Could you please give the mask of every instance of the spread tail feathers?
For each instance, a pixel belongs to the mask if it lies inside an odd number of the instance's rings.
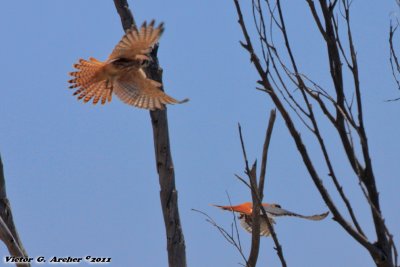
[[[73,65],[78,71],[68,73],[74,78],[68,81],[71,85],[70,84],[69,89],[78,88],[73,95],[78,95],[78,100],[83,99],[84,103],[91,101],[93,98],[93,104],[97,104],[101,98],[101,103],[104,104],[108,101],[111,101],[112,95],[112,85],[105,79],[101,79],[99,78],[105,65],[105,63],[98,60],[94,58],[89,58],[89,60],[80,59],[78,63]]]

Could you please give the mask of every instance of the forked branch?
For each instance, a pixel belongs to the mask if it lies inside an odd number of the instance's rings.
[[[242,177],[236,175],[236,177],[248,186],[251,192],[253,205],[252,216],[252,240],[250,254],[248,260],[248,267],[255,267],[256,265],[259,253],[260,235],[260,220],[265,220],[266,223],[275,245],[275,249],[283,267],[287,267],[286,261],[283,254],[282,247],[279,242],[277,235],[271,222],[267,219],[268,216],[262,204],[266,173],[269,146],[272,135],[273,128],[276,117],[276,111],[271,109],[268,126],[266,132],[262,155],[261,170],[258,183],[257,182],[257,165],[255,161],[250,170],[241,127],[239,123],[238,127],[240,140],[245,164],[245,172],[248,177],[249,182],[245,181]]]
[[[350,25],[350,9],[351,1],[345,0],[337,1],[318,0],[320,10],[318,10],[313,0],[307,0],[313,18],[326,46],[329,72],[331,76],[334,94],[332,95],[314,83],[317,90],[313,90],[308,87],[306,82],[312,79],[304,80],[305,75],[301,73],[292,49],[285,23],[284,13],[279,0],[271,1],[265,0],[266,11],[270,17],[270,26],[265,26],[266,18],[259,0],[253,0],[253,18],[258,35],[253,39],[260,40],[262,54],[259,56],[255,49],[244,19],[239,0],[233,0],[235,5],[244,39],[241,44],[248,53],[260,79],[258,83],[264,87],[260,89],[268,94],[282,116],[309,173],[316,187],[338,223],[356,240],[369,251],[378,267],[393,267],[397,260],[397,252],[392,237],[386,226],[380,209],[379,196],[376,186],[367,137],[364,124],[361,89],[359,78],[357,56]],[[335,171],[337,167],[333,165],[324,137],[319,128],[321,118],[317,117],[314,111],[315,106],[320,108],[326,119],[333,127],[341,141],[344,153],[347,157],[353,172],[359,181],[365,193],[367,202],[370,206],[377,237],[377,242],[369,241],[357,219],[350,201],[344,192]],[[329,192],[323,183],[320,175],[314,165],[308,146],[304,143],[299,130],[292,117],[291,110],[299,117],[307,129],[311,131],[319,145],[331,178],[351,218],[353,224],[347,221],[331,197]],[[346,49],[340,40],[339,29],[335,10],[338,6],[342,8],[348,47]],[[353,79],[353,85],[345,85],[341,55],[346,60],[350,74]],[[278,28],[277,34],[283,41],[283,49],[275,45],[272,40],[272,32]],[[347,101],[346,87],[351,87],[356,109],[353,111],[353,100]],[[300,93],[300,99],[292,92],[288,90],[290,84],[294,84]],[[332,114],[329,106],[336,110],[336,115]],[[284,63],[283,58],[289,59],[289,64]],[[391,41],[395,29],[391,28]],[[396,56],[391,59],[396,64]],[[311,101],[315,101],[317,105],[313,106]],[[285,107],[285,103],[289,105],[289,109]]]

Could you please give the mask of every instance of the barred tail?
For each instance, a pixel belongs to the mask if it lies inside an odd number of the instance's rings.
[[[97,79],[102,70],[105,65],[106,64],[94,58],[89,58],[89,61],[82,59],[79,60],[79,63],[73,65],[78,70],[68,74],[74,78],[68,81],[71,84],[68,88],[78,88],[73,95],[77,95],[79,100],[82,99],[85,103],[90,101],[94,97],[93,104],[97,104],[101,98],[101,103],[103,104],[107,101],[111,101],[112,90],[112,86],[105,80],[101,80]]]

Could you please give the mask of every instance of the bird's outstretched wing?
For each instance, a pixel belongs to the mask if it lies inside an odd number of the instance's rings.
[[[299,214],[283,209],[279,206],[270,205],[266,206],[263,205],[266,212],[271,215],[274,216],[278,217],[279,216],[292,216],[301,218],[311,220],[317,221],[326,218],[329,213],[330,212],[325,212],[325,213],[308,216],[303,215]]]
[[[251,215],[252,211],[252,203],[248,202],[246,202],[241,204],[232,206],[224,206],[212,204],[211,205],[219,208],[225,210],[236,212],[248,215]]]
[[[159,83],[146,77],[146,76],[142,69],[134,68],[122,75],[117,79],[115,81],[113,85],[114,92],[122,101],[126,103],[137,107],[151,110],[160,109],[164,109],[164,104],[174,104],[187,102],[188,100],[179,101],[169,96],[159,89],[162,85]]]
[[[321,220],[325,218],[329,213],[330,212],[308,216],[303,215],[292,212],[284,209],[279,206],[280,205],[275,204],[271,204],[263,203],[262,205],[269,216],[268,217],[274,216],[278,217],[279,216],[292,216],[310,220]],[[233,206],[228,206],[212,205],[219,208],[220,208],[224,210],[228,210],[241,213],[242,214],[247,215],[251,215],[252,211],[252,203],[248,202]],[[262,212],[260,209],[260,214],[262,214]]]
[[[253,220],[251,215],[248,215],[242,214],[239,216],[240,224],[247,232],[252,233],[253,225]],[[267,222],[266,223],[266,218],[262,217],[262,218],[260,221],[260,235],[263,236],[269,236],[270,234],[269,228]],[[275,224],[276,223],[274,219],[272,218],[268,218],[271,224]]]
[[[133,27],[125,33],[120,42],[118,43],[109,57],[109,60],[123,58],[131,60],[144,60],[148,59],[147,56],[151,51],[155,43],[157,43],[160,37],[164,30],[163,23],[159,24],[156,28],[154,26],[155,22],[153,19],[148,26],[145,21],[140,29]]]

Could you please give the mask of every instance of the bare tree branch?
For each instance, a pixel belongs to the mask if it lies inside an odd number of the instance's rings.
[[[280,0],[276,0],[273,8],[270,0],[265,1],[266,8],[271,18],[270,32],[272,41],[273,22],[285,44],[284,58],[288,58],[293,71],[283,62],[280,56],[281,51],[267,37],[264,14],[259,1],[253,0],[253,18],[260,42],[262,47],[261,54],[267,66],[263,66],[252,44],[252,40],[245,24],[239,1],[234,0],[234,2],[245,41],[240,43],[249,54],[251,61],[260,77],[259,83],[264,87],[263,91],[269,95],[282,116],[309,173],[315,185],[334,216],[335,220],[356,240],[369,251],[378,267],[393,267],[393,261],[397,263],[397,252],[392,237],[385,224],[380,209],[378,192],[376,186],[364,123],[361,92],[359,79],[357,58],[350,25],[350,8],[351,2],[347,0],[333,1],[319,0],[320,12],[316,7],[313,0],[306,0],[322,37],[326,44],[330,72],[336,96],[332,97],[324,90],[314,83],[313,84],[317,91],[310,90],[303,78],[307,76],[300,73],[290,44]],[[334,128],[340,138],[344,152],[355,174],[364,188],[368,203],[371,207],[371,211],[377,236],[377,242],[370,242],[365,235],[355,215],[349,199],[345,194],[333,167],[328,151],[310,100],[315,100]],[[315,167],[312,159],[290,114],[276,92],[283,92],[279,86],[283,87],[287,95],[281,94],[283,99],[312,133],[318,142],[331,178],[352,220],[354,227],[346,220],[331,197]],[[356,117],[352,113],[352,103],[346,99],[345,86],[343,79],[343,73],[341,55],[346,59],[350,73],[353,78],[353,86],[356,108]],[[345,20],[349,59],[346,53],[339,36],[339,29],[334,9],[338,6],[343,8],[342,18]],[[302,97],[300,102],[287,88],[281,72],[285,73],[287,80],[297,86]],[[324,100],[328,100],[336,111],[336,117],[331,114]],[[350,126],[354,129],[359,142],[356,148]],[[271,62],[275,73],[271,73],[269,67]],[[275,82],[274,75],[278,78],[280,85]],[[274,58],[278,60],[280,67],[276,65]],[[296,108],[302,111],[297,113]],[[395,256],[393,260],[392,250]]]
[[[276,115],[276,111],[271,109],[269,122],[267,127],[265,140],[263,148],[262,163],[259,184],[257,184],[256,162],[253,164],[251,169],[249,169],[248,161],[242,132],[240,124],[238,126],[241,145],[245,163],[245,173],[247,174],[250,183],[247,183],[241,176],[235,176],[247,186],[248,186],[251,192],[253,205],[252,210],[252,243],[248,261],[248,267],[255,267],[256,265],[259,253],[260,233],[260,219],[265,220],[268,228],[276,247],[277,254],[283,267],[286,267],[286,261],[283,255],[282,247],[279,242],[276,233],[272,224],[268,218],[269,218],[262,204],[263,193],[265,181],[266,167],[268,154],[268,150]]]
[[[179,215],[178,202],[178,193],[176,189],[174,167],[170,147],[168,123],[167,108],[160,110],[150,111],[151,122],[152,122],[157,171],[159,176],[160,189],[160,196],[167,238],[167,246],[169,267],[187,267],[186,261],[185,242]],[[113,0],[118,12],[121,17],[122,24],[125,31],[135,24],[133,16],[126,0]],[[152,60],[146,70],[147,76],[151,79],[162,83],[162,69],[160,68],[157,56],[158,46],[156,46],[151,53]]]
[[[242,248],[240,244],[240,239],[238,234],[237,238],[234,237],[233,231],[233,227],[234,227],[236,232],[238,233],[238,229],[237,224],[231,225],[232,229],[230,234],[226,229],[225,229],[216,223],[214,219],[206,213],[202,211],[195,209],[191,210],[199,213],[203,215],[207,218],[206,221],[216,228],[221,234],[227,242],[234,246],[239,253],[246,264],[246,267],[250,267],[249,266],[247,259],[244,254]],[[235,218],[234,212],[232,210],[233,217]]]
[[[11,256],[28,258],[28,256],[23,246],[14,223],[12,214],[11,209],[10,203],[7,197],[6,190],[5,179],[2,160],[0,155],[0,238],[4,243],[6,245]],[[31,265],[28,263],[16,263],[16,267],[28,267]]]
[[[393,77],[396,82],[398,88],[400,91],[400,77],[399,79],[400,73],[400,65],[395,48],[394,49],[393,39],[397,30],[399,26],[399,22],[397,19],[396,22],[395,26],[393,26],[393,22],[390,23],[389,38],[390,53],[390,57],[389,59]],[[400,99],[400,97],[395,99],[388,101],[395,101]]]
[[[274,109],[270,111],[270,116],[268,126],[267,128],[265,140],[263,148],[262,159],[261,169],[258,188],[259,188],[259,196],[261,200],[263,199],[263,195],[265,180],[267,163],[269,146],[276,117],[276,110]]]
[[[136,24],[133,16],[128,4],[127,0],[114,0],[114,3],[118,13],[121,19],[121,22],[124,30],[130,29],[132,26],[136,26]]]
[[[252,188],[251,192],[253,205],[252,216],[252,240],[250,253],[248,259],[248,263],[249,267],[255,267],[258,259],[260,242],[260,220],[262,219],[260,215],[260,209],[261,203],[258,199],[258,192],[256,166],[256,161],[252,167],[248,175],[250,182],[251,188]],[[265,220],[268,221],[268,219]]]

